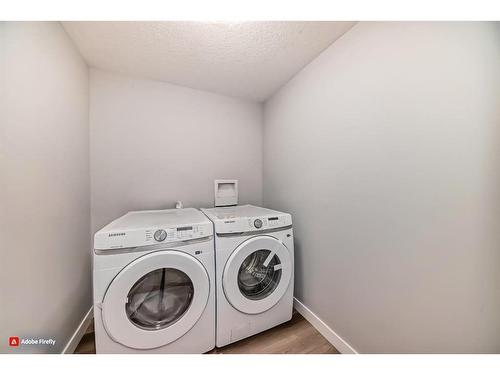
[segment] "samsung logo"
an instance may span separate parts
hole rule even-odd
[[[235,223],[235,220],[228,220],[223,222],[227,224],[228,223]]]
[[[108,237],[125,236],[127,234],[125,233],[112,233],[108,234]]]

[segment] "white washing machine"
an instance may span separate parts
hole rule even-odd
[[[248,205],[230,207],[202,209],[214,224],[215,232],[217,303],[216,346],[221,347],[263,331],[290,320],[292,316],[293,302],[294,248],[293,242],[292,219],[290,214]]]
[[[96,353],[205,353],[215,346],[215,278],[213,224],[199,211],[192,208],[183,209],[131,212],[114,221],[95,234],[94,241],[94,308]]]

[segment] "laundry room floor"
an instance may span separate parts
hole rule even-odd
[[[292,318],[290,321],[266,331],[222,348],[215,348],[207,354],[340,354],[310,323],[301,316],[298,312],[294,311]],[[95,354],[95,344],[93,322],[92,322],[76,349],[74,354]]]

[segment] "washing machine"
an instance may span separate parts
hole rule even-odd
[[[199,210],[187,208],[170,210],[138,211],[130,212],[106,226],[95,234],[93,261],[93,286],[96,353],[205,353],[215,346],[215,274],[213,225]]]
[[[294,249],[291,214],[284,213],[250,205],[201,209],[214,224],[215,239],[217,302],[216,346],[221,347],[253,335],[290,320],[292,316],[293,302]]]

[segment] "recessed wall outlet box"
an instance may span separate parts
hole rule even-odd
[[[215,207],[228,206],[238,205],[238,180],[221,179],[214,181],[214,192],[215,196],[214,203]]]

